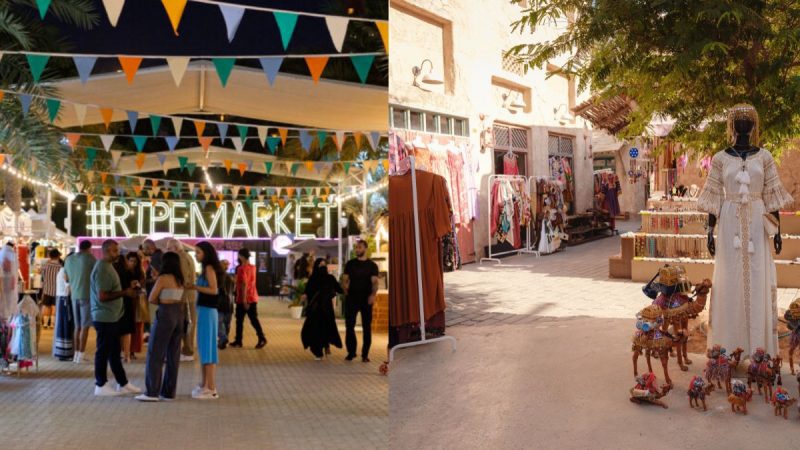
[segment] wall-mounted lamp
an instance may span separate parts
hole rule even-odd
[[[518,112],[517,109],[524,110],[527,106],[520,92],[510,91],[508,93],[504,93],[502,96],[503,101],[502,108],[509,110],[512,114],[516,114]]]
[[[569,112],[567,104],[562,104],[552,110],[554,111],[554,116],[558,121],[562,125],[566,123],[574,120],[574,118]],[[563,108],[563,112],[560,117],[559,113]]]
[[[434,72],[433,64],[431,60],[425,58],[420,65],[412,68],[412,73],[414,77],[413,86],[420,88],[422,90],[430,92],[430,89],[421,84],[419,82],[430,85],[440,85],[444,83],[443,78],[438,74]],[[423,69],[426,62],[430,64],[430,69],[423,74]]]

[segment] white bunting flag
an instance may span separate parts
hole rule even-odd
[[[115,136],[116,135],[100,135],[100,138],[106,151],[109,151],[114,140]]]
[[[258,134],[261,145],[264,146],[266,142],[268,130],[269,129],[265,126],[258,126],[257,129]]]
[[[244,141],[241,137],[231,137],[230,139],[232,140],[236,151],[241,153],[243,151],[243,147]]]
[[[122,152],[118,150],[111,150],[112,160],[112,168],[116,169],[117,167],[122,154]]]
[[[190,59],[187,57],[170,57],[166,58],[167,62],[176,86],[180,86],[183,77],[186,71]]]
[[[182,124],[184,119],[181,117],[172,117],[172,121],[174,126],[175,132],[175,136],[180,136]]]
[[[339,17],[326,17],[326,23],[332,40],[338,52],[341,52],[346,35],[349,22],[349,18]]]
[[[118,20],[125,2],[125,0],[103,0],[103,4],[105,8],[107,14],[112,27],[117,27]]]
[[[342,148],[345,138],[345,133],[342,131],[336,131],[336,145],[339,152],[343,151],[342,150]]]
[[[85,122],[86,113],[87,111],[87,107],[85,104],[81,104],[75,103],[74,106],[77,119],[79,125],[83,126]]]

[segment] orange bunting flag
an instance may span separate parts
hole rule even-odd
[[[106,196],[109,196],[111,193],[112,188],[109,186],[105,186],[103,190]]]
[[[100,112],[104,123],[107,130],[109,127],[112,119],[113,113],[113,108],[100,108]]]
[[[3,101],[3,100],[5,93],[6,92],[0,91],[0,102]]]
[[[66,135],[66,139],[68,140],[70,147],[74,150],[81,137],[81,135],[76,133],[67,133]]]
[[[317,85],[328,62],[329,57],[312,57],[308,56],[310,57],[305,57],[306,62],[313,80]]]
[[[209,151],[209,148],[212,142],[213,138],[210,136],[204,136],[198,138],[199,142],[200,142],[201,146],[206,154],[207,155]]]
[[[381,37],[385,49],[387,54],[389,53],[389,26],[388,22],[375,22]]]
[[[162,0],[162,3],[167,13],[174,30],[175,35],[178,35],[178,28],[186,5],[188,0]]]
[[[232,163],[232,161],[230,160],[224,160],[223,162],[228,174],[230,174]]]
[[[93,201],[94,197],[95,196],[91,194],[87,194],[87,203],[91,203]]]
[[[296,189],[292,187],[288,187],[287,190],[287,195],[291,197],[292,196],[294,196],[295,190]]]
[[[146,155],[143,153],[138,153],[136,157],[136,162],[137,168],[142,169],[142,168],[144,164]]]
[[[138,186],[133,186],[134,191],[138,197],[139,196],[140,196],[143,189],[144,188],[140,185]]]
[[[107,172],[101,172],[100,177],[101,179],[101,183],[104,184],[106,183],[106,181],[108,174]]]
[[[162,196],[166,199],[168,198],[170,191],[165,189],[166,190],[161,191]]]
[[[202,136],[206,125],[206,121],[194,120],[194,123],[198,137]]]
[[[215,204],[217,208],[220,208],[222,203],[221,201],[215,201]]]
[[[4,164],[6,157],[6,155],[4,154],[0,154],[0,166]]]
[[[363,138],[363,134],[360,132],[354,132],[354,137],[356,144],[356,150],[360,150]]]
[[[272,197],[271,195],[271,199],[272,203],[277,203],[278,199],[278,196],[277,195],[273,195]]]
[[[283,146],[285,146],[288,135],[288,129],[283,128],[279,128],[279,130],[278,130],[281,140]]]
[[[313,161],[305,161],[304,165],[305,165],[307,171],[312,172],[314,168],[314,164]]]
[[[244,176],[245,170],[246,172],[247,164],[245,163],[240,163],[238,166],[239,171],[241,176]]]
[[[381,160],[381,164],[383,167],[384,171],[388,172],[389,168],[389,161],[387,160]]]
[[[245,186],[245,192],[248,197],[250,196],[251,188],[250,186]]]
[[[279,198],[278,203],[282,208],[286,206],[286,201],[282,199],[280,199]]]
[[[124,57],[120,56],[118,59],[121,66],[126,76],[128,84],[132,84],[135,76],[137,72],[142,61],[142,58],[138,57]]]

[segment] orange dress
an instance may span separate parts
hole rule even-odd
[[[389,263],[390,278],[389,301],[390,347],[400,343],[419,339],[419,307],[412,188],[410,171],[404,175],[390,177],[389,184]],[[423,300],[428,334],[444,334],[444,313],[445,307],[444,294],[441,239],[452,231],[452,209],[445,178],[428,172],[416,171],[419,218],[419,228],[423,286]]]

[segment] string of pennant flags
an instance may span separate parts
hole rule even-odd
[[[285,59],[304,59],[313,81],[318,84],[326,67],[331,59],[349,58],[362,84],[366,83],[376,57],[382,53],[374,52],[339,54],[287,55],[275,56],[266,55],[208,56],[131,55],[114,55],[47,52],[36,52],[17,50],[0,50],[0,60],[6,55],[25,55],[34,82],[38,83],[47,65],[51,58],[72,58],[82,85],[87,83],[99,58],[116,58],[129,85],[132,85],[141,64],[144,60],[165,60],[175,83],[179,87],[191,60],[210,59],[216,71],[222,87],[226,87],[237,59],[258,59],[269,85],[274,86],[277,75]]]
[[[228,40],[232,43],[242,19],[246,11],[265,13],[272,15],[280,33],[283,49],[287,49],[294,33],[300,16],[324,18],[332,41],[337,50],[341,52],[347,33],[349,22],[373,22],[378,31],[388,54],[388,20],[383,20],[304,12],[250,5],[240,5],[214,0],[162,0],[162,4],[173,28],[174,33],[178,36],[178,31],[187,3],[191,2],[217,6],[225,22]],[[102,0],[109,21],[112,26],[116,27],[126,0]],[[42,20],[46,15],[52,0],[35,0]]]
[[[131,130],[130,134],[114,134],[92,133],[76,131],[66,132],[65,136],[71,145],[76,145],[81,136],[95,135],[100,137],[106,150],[110,150],[110,146],[115,136],[123,136],[132,138],[139,148],[139,142],[142,147],[148,136],[144,134],[137,134],[136,129],[141,117],[148,117],[151,131],[149,138],[164,138],[170,150],[174,150],[180,138],[200,139],[201,145],[210,145],[214,137],[224,140],[231,139],[238,151],[240,142],[243,146],[244,140],[255,137],[250,135],[253,128],[257,130],[255,134],[264,147],[274,154],[279,143],[285,146],[290,132],[296,132],[295,138],[299,140],[304,149],[308,149],[315,137],[323,144],[328,137],[333,138],[340,152],[346,136],[352,136],[358,148],[361,148],[362,139],[366,138],[373,149],[378,143],[383,133],[376,131],[351,131],[283,126],[255,125],[238,122],[218,121],[190,118],[167,114],[159,114],[106,107],[95,104],[81,103],[48,96],[29,94],[0,88],[0,102],[7,96],[16,96],[22,108],[23,114],[27,115],[30,111],[34,98],[44,99],[46,112],[51,124],[55,121],[66,103],[73,105],[79,126],[84,126],[89,107],[98,111],[106,128],[110,127],[114,114],[119,111],[124,112]],[[170,120],[173,127],[172,136],[157,136],[163,125],[164,119]],[[195,135],[185,135],[181,133],[185,121],[193,123]],[[216,126],[216,136],[204,135],[208,125]],[[228,132],[235,129],[241,142]]]

